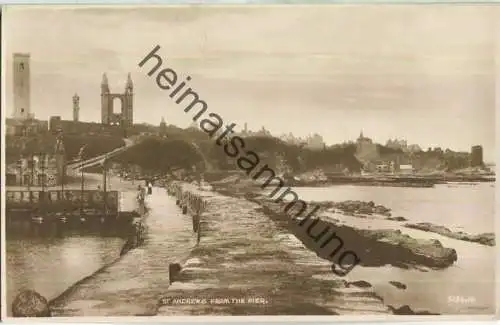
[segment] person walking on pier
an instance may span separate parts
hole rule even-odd
[[[144,202],[145,196],[145,189],[140,185],[138,185],[138,191],[137,198],[138,202]]]
[[[152,182],[153,181],[149,180],[147,185],[148,189],[148,195],[151,195],[152,193],[152,186],[153,188]]]

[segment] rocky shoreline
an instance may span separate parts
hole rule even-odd
[[[329,201],[314,201],[309,203],[320,206],[329,212],[337,212],[342,213],[349,216],[361,216],[372,215],[377,214],[389,218],[391,217],[391,209],[386,207],[382,205],[377,205],[372,201],[367,202],[363,201],[355,200],[348,200],[339,202]]]
[[[401,268],[426,267],[438,269],[449,267],[457,261],[458,257],[454,249],[445,247],[437,240],[414,239],[398,230],[384,229],[375,230],[367,229],[359,229],[355,227],[338,223],[324,216],[320,215],[314,228],[318,232],[322,229],[332,229],[338,237],[342,238],[344,246],[355,252],[360,260],[360,265],[367,266],[377,266],[390,265]],[[262,206],[264,212],[277,222],[285,226],[308,248],[315,251],[317,255],[325,259],[333,261],[329,251],[321,250],[317,242],[312,239],[305,231],[312,221],[312,219],[302,227],[294,220],[284,213],[286,203],[276,203],[265,196],[247,195],[247,199]],[[336,206],[344,206],[341,204]]]
[[[406,187],[427,188],[431,188],[438,184],[468,183],[495,182],[496,178],[494,177],[487,177],[479,175],[442,175],[432,176],[422,175],[410,177],[411,176],[400,176],[391,175],[387,176],[334,176],[324,180],[306,179],[287,179],[287,184],[290,186],[313,187],[318,187],[338,185],[376,186],[381,187]]]
[[[455,232],[443,226],[436,225],[431,223],[420,223],[412,224],[408,223],[403,226],[407,228],[420,230],[439,234],[443,236],[455,239],[460,240],[478,243],[484,245],[491,246],[495,246],[495,233],[485,233],[474,235],[468,234],[461,231]]]
[[[408,176],[398,176],[394,175],[384,176],[335,176],[322,179],[313,179],[301,178],[299,174],[298,178],[289,176],[283,178],[287,185],[293,187],[323,187],[339,185],[364,186],[385,187],[402,187],[425,188],[431,188],[439,184],[464,184],[495,183],[495,177],[476,176],[450,175],[445,176],[441,175],[433,176],[422,175]],[[235,174],[222,179],[220,178],[211,182],[215,186],[220,185],[223,187],[232,184],[242,185],[245,187],[257,187],[261,185],[244,174]]]

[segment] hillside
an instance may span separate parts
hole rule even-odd
[[[167,172],[177,169],[191,170],[194,164],[198,170],[209,171],[233,171],[238,169],[235,158],[229,157],[225,152],[223,146],[218,145],[213,140],[193,130],[192,134],[177,134],[170,138],[149,137],[140,144],[132,148],[112,161],[124,165],[137,165],[148,172]],[[247,137],[245,141],[245,150],[250,150],[255,152],[261,160],[261,164],[266,164],[275,169],[277,164],[286,164],[293,172],[301,172],[314,169],[331,167],[339,164],[353,171],[359,171],[361,165],[354,156],[355,147],[351,146],[328,148],[324,150],[317,151],[301,148],[287,144],[277,138],[261,137]],[[241,155],[245,155],[242,150]]]
[[[149,137],[137,145],[129,149],[123,153],[111,159],[111,161],[122,165],[136,165],[147,171],[162,172],[167,172],[178,168],[191,170],[192,166],[196,166],[201,169],[204,169],[202,156],[194,146],[190,143],[181,139],[168,139],[156,137]]]

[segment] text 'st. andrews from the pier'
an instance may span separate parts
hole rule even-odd
[[[187,84],[191,79],[190,75],[181,81],[178,73],[170,67],[163,66],[164,60],[159,53],[161,47],[157,45],[138,63],[139,67],[149,68],[147,75],[151,77],[156,74],[156,82],[159,88],[170,92],[169,96],[176,104],[185,105],[184,112],[193,114],[193,121],[198,122],[200,127],[211,139],[218,135],[215,140],[216,144],[222,147],[226,155],[232,158],[236,158],[236,165],[254,180],[261,178],[265,180],[261,186],[264,189],[275,186],[268,197],[275,198],[276,203],[289,201],[283,211],[297,221],[304,234],[319,244],[319,249],[326,249],[333,240],[339,244],[327,255],[335,261],[330,268],[336,275],[344,276],[360,263],[360,259],[354,251],[343,249],[344,241],[334,232],[328,232],[331,228],[327,227],[317,234],[315,228],[319,221],[318,217],[312,217],[321,208],[317,205],[308,210],[307,202],[299,199],[298,195],[288,187],[281,191],[285,186],[284,180],[276,175],[275,171],[266,164],[262,164],[259,155],[254,151],[247,149],[243,138],[236,136],[232,136],[236,123],[227,124],[224,131],[220,132],[224,124],[224,120],[219,114],[208,111],[208,104]]]

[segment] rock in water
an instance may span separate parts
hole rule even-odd
[[[369,282],[362,280],[359,281],[349,282],[348,285],[352,285],[361,288],[365,288],[372,287],[372,286]]]
[[[389,309],[396,315],[440,315],[437,313],[432,313],[428,311],[415,311],[411,309],[412,308],[407,305],[404,305],[398,308],[396,308],[392,306],[388,305]]]
[[[12,304],[12,313],[14,317],[51,317],[51,313],[49,307],[48,301],[42,296],[38,293],[32,290],[25,290],[18,294],[14,300]]]
[[[178,263],[172,263],[170,264],[169,265],[169,281],[171,285],[176,279],[182,268],[180,264]]]
[[[407,289],[407,286],[404,284],[398,281],[389,281],[390,284],[399,289],[403,289],[401,290]]]

